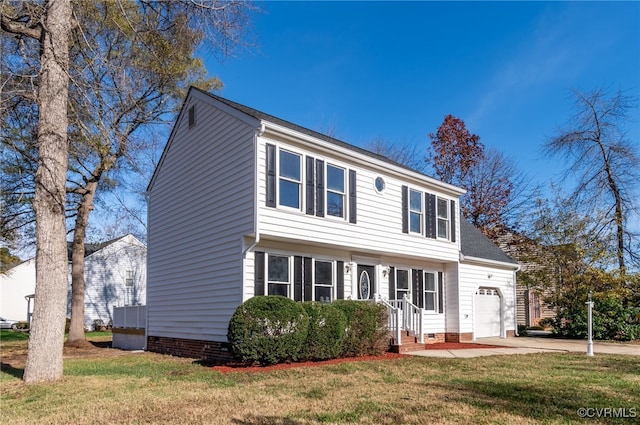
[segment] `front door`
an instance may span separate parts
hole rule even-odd
[[[358,295],[359,299],[373,299],[374,295],[376,291],[376,285],[375,266],[358,265],[357,272],[358,270]]]

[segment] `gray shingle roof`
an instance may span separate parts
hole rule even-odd
[[[472,224],[461,215],[460,218],[461,247],[462,254],[467,257],[472,257],[512,264],[517,265],[517,262],[510,257],[500,248],[484,235]]]
[[[267,121],[282,126],[307,135],[336,145],[345,148],[358,152],[365,155],[426,176],[431,178],[435,178],[411,168],[405,165],[392,160],[386,157],[362,148],[304,127],[260,111],[197,88],[192,86],[191,90],[196,90],[214,99],[249,116],[258,120]]]

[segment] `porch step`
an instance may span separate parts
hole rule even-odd
[[[401,353],[413,351],[424,350],[426,344],[418,342],[416,336],[408,332],[402,332],[401,339],[401,345],[397,344],[394,337],[391,338],[390,347],[390,351],[396,353]]]

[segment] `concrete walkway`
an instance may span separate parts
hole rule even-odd
[[[557,339],[546,337],[518,337],[506,338],[493,337],[477,339],[474,343],[501,346],[501,348],[483,348],[440,350],[424,350],[409,352],[405,354],[429,357],[454,358],[466,358],[495,355],[524,354],[546,352],[569,352],[586,353],[587,347],[587,340],[575,340]],[[619,354],[640,356],[640,343],[618,343],[594,342],[593,352],[595,356],[605,353],[610,354]]]

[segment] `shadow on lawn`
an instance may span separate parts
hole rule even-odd
[[[544,382],[537,384],[529,384],[462,379],[452,384],[432,384],[446,389],[457,395],[451,398],[456,400],[481,409],[496,412],[503,412],[513,415],[540,421],[556,420],[561,417],[570,422],[583,420],[578,414],[578,409],[592,407],[618,407],[622,401],[617,397],[607,395],[606,390],[601,391],[581,389],[579,385],[568,387],[546,386]]]
[[[16,368],[12,366],[9,364],[3,362],[1,363],[0,364],[0,371],[7,374],[19,379],[22,379],[23,377],[24,372],[24,368]]]
[[[272,416],[260,416],[252,415],[242,419],[232,419],[233,423],[240,425],[298,425],[303,423],[292,419]]]

